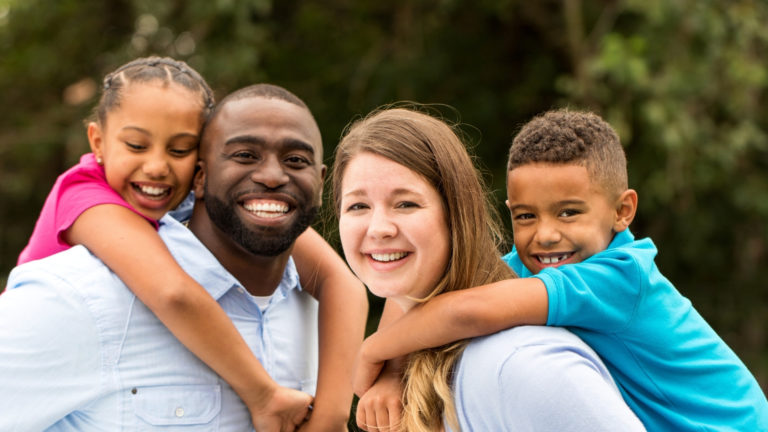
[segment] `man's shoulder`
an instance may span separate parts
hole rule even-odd
[[[83,246],[79,245],[38,260],[29,261],[14,268],[9,275],[9,282],[21,278],[35,278],[48,276],[62,280],[78,280],[84,275],[89,275],[96,271],[106,269],[105,265],[86,248]]]

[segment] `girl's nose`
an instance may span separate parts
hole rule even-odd
[[[168,163],[164,157],[154,157],[146,161],[143,165],[143,170],[145,174],[149,177],[153,179],[160,179],[165,177],[170,174],[170,167]]]

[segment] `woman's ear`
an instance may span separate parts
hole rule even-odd
[[[199,160],[197,163],[196,170],[193,180],[193,189],[196,199],[203,198],[204,194],[205,176],[205,163]]]
[[[89,122],[87,128],[87,136],[91,150],[100,166],[103,164],[103,145],[104,141],[103,132],[100,126],[95,122]]]
[[[616,208],[616,219],[613,228],[614,232],[620,232],[626,229],[630,225],[634,218],[637,210],[638,196],[636,191],[632,189],[628,189],[620,195],[617,201]]]

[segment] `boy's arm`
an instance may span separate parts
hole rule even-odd
[[[548,307],[547,291],[543,282],[536,278],[518,278],[505,280],[477,287],[449,292],[437,296],[425,303],[415,306],[390,325],[381,327],[378,331],[366,339],[361,349],[354,384],[356,393],[362,394],[371,386],[385,361],[423,349],[437,347],[463,339],[486,335],[519,325],[543,325],[547,323]]]
[[[317,390],[312,413],[309,420],[300,430],[305,431],[346,431],[353,394],[350,375],[356,354],[363,339],[368,308],[365,287],[349,269],[346,264],[336,252],[317,232],[310,228],[297,239],[293,254],[303,287],[319,301],[319,372]]]
[[[64,234],[69,244],[83,244],[107,265],[186,347],[229,383],[249,409],[255,426],[286,424],[293,426],[296,418],[303,418],[312,397],[307,394],[280,386],[269,376],[226,314],[206,290],[186,273],[177,263],[154,228],[141,216],[122,206],[106,204],[92,207],[81,214]]]

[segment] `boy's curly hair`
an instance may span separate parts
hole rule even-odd
[[[598,115],[590,112],[572,111],[564,109],[545,112],[526,123],[514,139],[510,148],[507,168],[508,172],[522,165],[531,163],[574,164],[585,166],[592,181],[601,186],[609,193],[618,194],[627,189],[628,185],[626,157],[618,136],[612,127]]]

